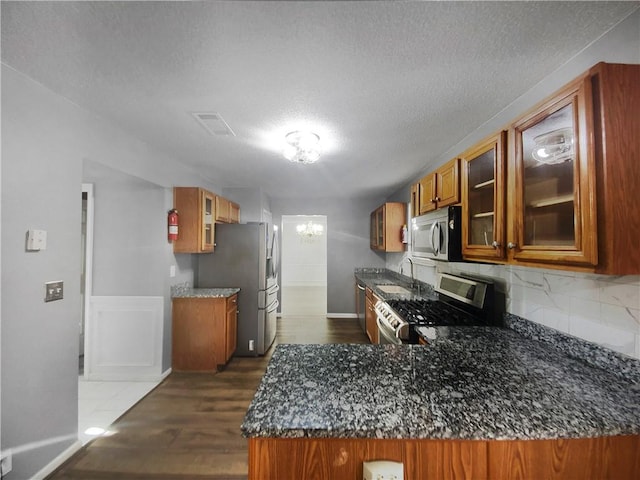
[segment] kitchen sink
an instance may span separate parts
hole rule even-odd
[[[377,288],[383,292],[389,294],[399,294],[408,295],[412,293],[406,288],[399,285],[378,285]]]

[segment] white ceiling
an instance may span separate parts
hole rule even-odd
[[[432,161],[635,10],[638,2],[128,2],[2,2],[2,61],[89,110],[111,120],[140,139],[194,167],[220,187],[261,187],[271,197],[389,195],[428,167]],[[280,141],[287,132],[306,125],[320,135],[324,153],[317,164],[307,166],[291,164],[282,157]],[[235,132],[236,137],[212,136],[192,117],[191,112],[217,112]]]

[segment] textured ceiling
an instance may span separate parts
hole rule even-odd
[[[2,61],[85,108],[111,120],[140,139],[194,167],[220,187],[261,187],[271,197],[390,194],[430,165],[433,160],[619,22],[638,6],[637,2],[128,2],[2,2]],[[306,125],[320,135],[324,151],[319,163],[308,166],[291,164],[282,157],[280,141],[287,132]],[[216,112],[225,119],[237,136],[212,136],[192,117],[191,112]]]

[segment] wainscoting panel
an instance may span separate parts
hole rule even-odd
[[[90,315],[86,327],[88,343],[85,353],[85,377],[89,380],[146,381],[159,380],[162,374],[163,297],[107,296],[91,296]]]

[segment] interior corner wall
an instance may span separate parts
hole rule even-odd
[[[3,301],[1,307],[2,328],[1,363],[1,449],[13,448],[13,471],[6,476],[6,480],[30,478],[77,441],[78,385],[78,340],[80,316],[80,253],[81,193],[83,161],[87,160],[110,167],[133,177],[147,181],[162,188],[153,188],[151,209],[160,215],[153,227],[154,235],[166,236],[164,220],[172,202],[171,188],[174,184],[199,186],[215,191],[217,187],[193,171],[131,136],[119,127],[79,107],[2,63],[2,168],[1,181],[2,237],[1,241]],[[163,363],[164,370],[170,366],[170,329],[166,324],[170,314],[170,285],[194,278],[192,256],[174,255],[170,248],[150,247],[145,262],[156,265],[154,270],[163,281],[144,276],[157,289],[162,288],[166,306]],[[25,252],[25,233],[30,228],[47,230],[47,249],[37,252]],[[62,301],[44,303],[44,281],[63,280],[65,297]],[[104,291],[114,291],[117,276],[107,271],[107,279],[94,275],[94,284]],[[116,267],[121,279],[138,278],[135,264],[122,263]],[[108,248],[126,248],[127,234],[116,229],[110,233],[115,240]],[[169,265],[178,265],[178,276],[169,279]],[[113,258],[126,253],[113,250],[107,254]],[[93,239],[100,246],[101,238]]]
[[[63,99],[53,97],[42,88],[25,88],[24,79],[12,71],[2,68],[2,259],[2,367],[1,376],[2,410],[1,415],[2,449],[13,448],[13,470],[6,476],[7,480],[29,478],[77,440],[78,384],[78,342],[80,313],[80,273],[81,161],[76,145],[83,143],[70,126],[75,122]],[[26,252],[25,235],[28,229],[38,229],[47,231],[47,249],[33,252]],[[45,281],[62,280],[64,284],[64,300],[44,303]]]
[[[327,313],[355,313],[354,269],[365,266],[385,268],[385,256],[370,249],[370,213],[383,203],[385,199],[378,197],[357,198],[270,198],[274,225],[281,225],[283,215],[327,215],[327,250],[329,254],[327,262]]]

